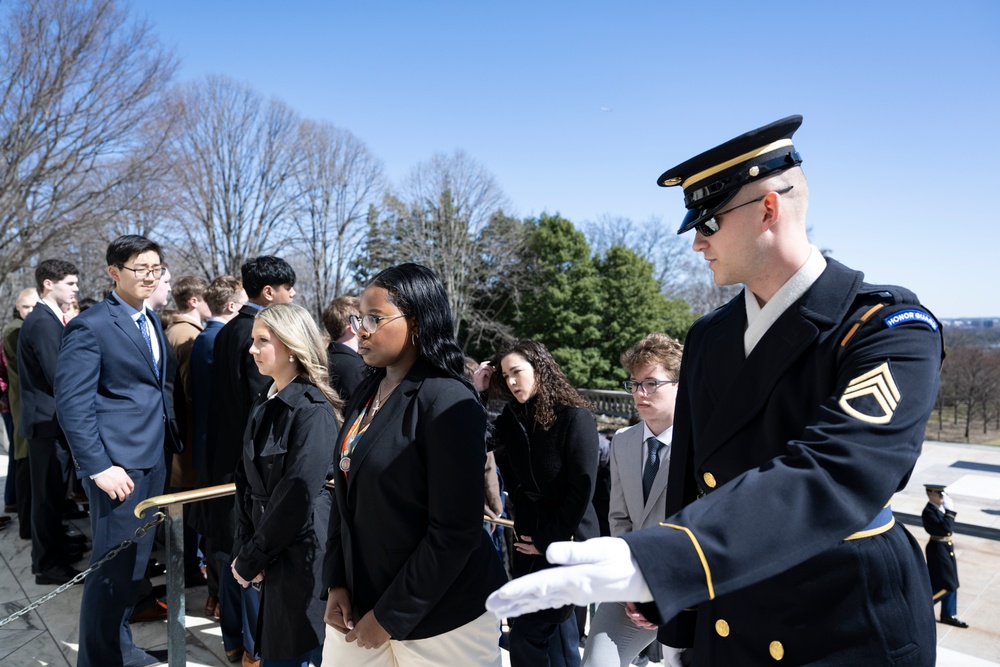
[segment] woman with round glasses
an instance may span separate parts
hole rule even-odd
[[[380,272],[365,289],[358,304],[361,315],[350,320],[359,337],[358,351],[373,373],[358,386],[345,411],[345,422],[337,438],[336,510],[331,517],[324,580],[328,593],[323,664],[328,667],[422,665],[500,666],[499,629],[495,616],[485,610],[485,598],[507,579],[483,522],[486,416],[475,390],[464,375],[464,357],[454,337],[454,324],[444,288],[431,270],[417,264],[402,264]]]
[[[276,304],[258,312],[253,323],[250,352],[261,374],[273,379],[268,391],[260,395],[252,407],[244,439],[242,458],[235,470],[237,526],[231,567],[235,580],[245,588],[252,584],[260,589],[260,607],[254,636],[263,667],[297,667],[319,662],[324,637],[321,566],[332,499],[325,485],[334,470],[329,437],[339,426],[341,400],[327,381],[326,353],[319,330],[308,310],[293,304]]]
[[[507,487],[513,489],[514,531],[513,575],[519,577],[550,566],[543,553],[551,542],[596,537],[599,533],[597,516],[592,504],[598,465],[598,435],[595,420],[586,401],[572,386],[544,345],[526,339],[516,341],[494,357],[492,362],[482,364],[475,376],[477,388],[512,397],[495,421],[492,442]],[[512,667],[534,667],[550,665],[550,650],[560,656],[554,664],[561,664],[563,655],[579,662],[579,633],[562,626],[573,617],[573,606],[525,615],[517,618],[510,631],[510,655]]]

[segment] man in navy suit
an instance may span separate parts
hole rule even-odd
[[[36,285],[41,298],[35,309],[26,317],[19,336],[17,358],[21,400],[20,429],[29,444],[29,463],[32,493],[31,505],[32,566],[38,584],[64,584],[80,573],[70,565],[81,558],[82,553],[78,545],[73,549],[67,541],[62,522],[67,486],[70,455],[58,421],[53,385],[64,327],[63,307],[74,303],[78,289],[78,270],[71,262],[57,259],[47,259],[39,263],[35,271]]]
[[[92,564],[133,535],[142,522],[132,513],[138,502],[162,492],[165,477],[164,445],[174,446],[175,434],[170,415],[168,387],[165,383],[165,338],[157,317],[146,309],[144,302],[156,288],[162,272],[160,245],[141,236],[127,235],[113,240],[107,250],[108,272],[116,289],[104,300],[70,321],[64,334],[54,386],[60,422],[73,455],[77,472],[89,497],[94,546]],[[135,647],[128,620],[154,544],[152,531],[107,562],[85,580],[81,609],[78,667],[134,666],[155,664],[166,658]]]

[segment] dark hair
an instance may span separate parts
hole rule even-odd
[[[248,298],[254,299],[259,297],[265,286],[279,287],[284,286],[293,286],[296,280],[295,270],[284,260],[277,257],[266,255],[249,259],[241,266],[241,271],[243,287],[247,293]]]
[[[209,284],[205,279],[198,276],[188,275],[171,282],[171,294],[178,309],[183,311],[188,309],[188,302],[192,297],[203,298],[205,292]]]
[[[368,286],[385,288],[388,293],[388,300],[404,314],[415,321],[419,352],[434,366],[467,386],[475,393],[472,383],[465,377],[465,358],[455,338],[453,316],[444,287],[435,274],[425,266],[413,263],[405,263],[383,270],[372,279]]]
[[[81,313],[86,310],[92,306],[97,304],[99,302],[97,300],[91,297],[86,297],[82,299],[79,299],[77,303],[80,309]]]
[[[322,312],[322,319],[324,327],[334,341],[344,335],[344,329],[349,325],[349,315],[359,315],[359,298],[352,296],[341,296],[333,299]]]
[[[560,405],[582,407],[591,410],[591,405],[574,388],[544,345],[531,339],[519,339],[510,344],[493,357],[492,363],[494,370],[491,379],[491,393],[498,395],[509,394],[509,389],[501,373],[501,361],[510,354],[518,354],[525,358],[535,372],[535,421],[547,431],[557,419],[553,408]]]
[[[69,275],[78,275],[79,271],[73,263],[64,260],[56,259],[48,259],[40,262],[35,270],[36,288],[40,296],[44,290],[43,284],[45,280],[50,280],[56,283]]]
[[[125,262],[137,255],[149,251],[155,251],[159,260],[162,266],[164,262],[162,250],[159,244],[145,237],[137,235],[123,235],[113,240],[107,248],[106,259],[108,266],[123,267]]]

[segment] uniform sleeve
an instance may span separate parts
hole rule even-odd
[[[954,510],[942,512],[936,508],[933,504],[929,504],[922,514],[922,523],[925,530],[930,536],[945,537],[951,535],[954,531],[954,524],[957,514]]]
[[[481,545],[484,531],[482,513],[484,490],[483,472],[485,463],[485,413],[475,397],[463,386],[449,382],[419,413],[419,446],[423,448],[428,490],[427,532],[374,607],[376,617],[392,637],[406,637],[436,604],[463,570],[470,556]]]
[[[661,617],[668,620],[682,610],[777,575],[839,544],[843,539],[866,526],[906,482],[920,452],[926,423],[936,399],[941,359],[941,339],[938,330],[917,317],[895,326],[887,324],[859,332],[837,361],[835,387],[818,406],[798,406],[815,416],[798,436],[779,447],[782,454],[727,481],[694,502],[690,502],[698,487],[690,472],[692,452],[690,391],[698,379],[682,372],[675,435],[681,454],[672,462],[668,494],[690,504],[666,520],[667,525],[624,536],[649,585]]]

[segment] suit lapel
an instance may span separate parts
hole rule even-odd
[[[109,311],[114,319],[114,323],[135,346],[140,354],[147,362],[151,374],[155,374],[154,362],[149,348],[141,334],[135,321],[125,311],[118,300],[113,295],[108,298]],[[155,328],[161,349],[161,360],[165,353],[162,348],[163,335],[158,322],[151,325]],[[162,372],[159,383],[162,387]]]
[[[644,433],[644,428],[641,423],[636,425],[626,433],[623,433],[622,447],[620,453],[621,468],[620,472],[627,511],[630,517],[639,518],[643,513],[642,483],[641,472],[643,463],[642,444],[642,437]],[[640,524],[635,520],[632,525],[637,528]]]
[[[391,440],[393,435],[386,432],[392,427],[398,427],[405,409],[411,397],[419,387],[422,381],[422,376],[416,376],[412,369],[396,390],[391,393],[384,403],[368,428],[361,436],[355,449],[351,456],[348,493],[351,494],[350,479],[355,478],[373,450],[377,449],[380,439]]]
[[[705,459],[758,413],[767,402],[774,386],[823,331],[839,321],[840,315],[850,304],[861,280],[861,273],[845,271],[839,264],[831,262],[823,274],[798,301],[787,309],[768,330],[741,364],[734,380],[717,398],[715,412],[708,421],[698,449],[696,465]],[[705,356],[706,376],[714,378],[732,377],[734,367],[725,368],[736,356],[743,357],[743,333],[745,329],[745,308],[741,297],[730,303],[731,309],[719,324],[719,336],[701,350]],[[721,387],[724,383],[718,382],[712,387]],[[716,349],[713,344],[725,347]]]

